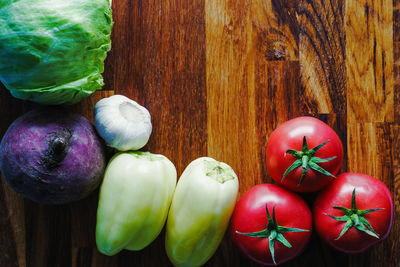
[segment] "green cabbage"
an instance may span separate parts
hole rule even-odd
[[[0,0],[0,80],[14,97],[49,105],[66,104],[73,104],[83,99],[102,87],[104,83],[101,73],[104,69],[104,60],[111,47],[112,14],[109,0]]]

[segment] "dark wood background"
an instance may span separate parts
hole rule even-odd
[[[94,103],[103,97],[118,94],[129,96],[148,108],[152,115],[153,132],[146,149],[152,152],[164,154],[175,163],[179,175],[189,162],[200,156],[208,155],[232,165],[240,180],[240,196],[256,184],[270,182],[265,163],[265,147],[269,135],[276,126],[290,118],[306,114],[318,117],[333,127],[343,140],[345,157],[341,171],[362,172],[382,179],[392,192],[395,208],[394,224],[389,238],[366,253],[350,256],[334,251],[322,243],[314,233],[306,251],[298,258],[283,266],[400,266],[400,121],[400,0],[192,0],[121,0],[113,2],[114,19],[113,46],[106,62],[104,90],[98,92],[72,108],[92,120]],[[86,199],[69,205],[57,206],[42,206],[17,196],[2,180],[0,190],[0,267],[22,266],[43,267],[170,266],[164,247],[164,233],[149,247],[139,252],[123,252],[113,257],[102,256],[96,249],[94,235],[98,190]],[[12,121],[36,105],[12,98],[6,89],[0,89],[0,136],[2,136]],[[226,236],[220,247],[207,266],[257,266],[239,254]],[[307,201],[311,202],[315,195],[305,195]]]

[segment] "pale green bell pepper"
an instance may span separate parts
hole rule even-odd
[[[224,235],[234,208],[238,191],[238,179],[231,167],[226,164],[207,157],[203,157],[197,159],[190,163],[184,171],[179,180],[174,195],[168,216],[166,230],[166,238],[165,242],[167,254],[174,266],[201,266],[213,255],[220,243]]]
[[[126,152],[116,154],[110,161],[106,169],[104,179],[100,189],[100,194],[97,214],[96,237],[97,246],[100,252],[107,255],[114,255],[123,249],[132,250],[141,250],[152,242],[160,233],[164,225],[175,188],[177,177],[175,166],[165,156],[161,155],[152,154],[148,152]]]

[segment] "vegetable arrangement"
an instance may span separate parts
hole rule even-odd
[[[386,238],[391,230],[393,214],[393,203],[391,195],[387,187],[380,181],[367,175],[355,173],[343,173],[336,177],[343,157],[343,149],[340,139],[330,127],[318,119],[307,117],[298,117],[284,123],[272,132],[268,141],[266,153],[267,169],[273,179],[283,187],[293,191],[302,192],[311,192],[321,190],[314,203],[312,215],[304,201],[299,197],[275,185],[269,184],[257,185],[244,194],[237,204],[233,215],[230,233],[233,242],[241,252],[256,262],[267,266],[280,264],[297,256],[304,248],[309,238],[312,218],[316,229],[321,239],[334,248],[345,253],[357,253],[362,252]]]
[[[177,174],[174,166],[165,156],[152,154],[148,152],[131,151],[143,147],[147,143],[152,129],[149,112],[137,103],[123,96],[115,95],[101,100],[95,105],[95,124],[100,134],[106,141],[109,146],[122,150],[130,151],[117,153],[110,161],[106,169],[104,180],[101,186],[97,216],[96,235],[96,241],[99,251],[107,255],[114,255],[123,249],[132,250],[141,250],[150,244],[161,232],[167,217],[165,246],[168,257],[175,266],[201,266],[212,256],[219,245],[228,226],[230,218],[234,208],[238,191],[238,179],[231,167],[226,164],[207,157],[199,158],[190,163],[182,174],[176,187]]]
[[[200,266],[206,263],[218,248],[232,216],[229,233],[233,242],[242,253],[259,264],[270,266],[284,263],[298,256],[309,242],[313,221],[317,232],[324,241],[334,248],[346,253],[357,253],[362,252],[386,238],[390,232],[393,216],[393,202],[389,191],[385,185],[377,179],[363,174],[345,173],[335,177],[343,157],[343,149],[339,138],[329,126],[314,118],[300,117],[284,123],[272,133],[267,146],[267,161],[268,171],[280,185],[262,184],[253,187],[235,204],[238,191],[238,178],[230,166],[207,157],[198,158],[189,164],[178,181],[175,166],[166,156],[134,150],[145,146],[150,136],[152,127],[150,114],[144,107],[124,96],[115,95],[99,101],[95,107],[95,125],[99,133],[105,140],[107,145],[120,151],[113,156],[105,169],[105,150],[89,122],[83,117],[55,107],[46,107],[32,111],[22,116],[11,125],[0,144],[0,169],[9,185],[18,193],[37,202],[48,204],[60,204],[78,200],[86,196],[98,186],[104,173],[100,191],[96,228],[96,244],[101,253],[111,256],[123,250],[141,250],[153,242],[166,224],[165,250],[174,266]],[[315,200],[312,213],[302,198],[288,190],[307,192],[323,189]]]
[[[18,194],[37,202],[47,204],[62,204],[78,200],[87,196],[101,184],[96,225],[96,243],[100,252],[106,255],[114,255],[122,250],[141,250],[155,240],[166,223],[165,250],[173,266],[201,266],[210,259],[218,247],[232,218],[229,232],[233,242],[243,254],[260,264],[269,266],[284,263],[298,256],[305,248],[310,238],[313,224],[321,239],[334,248],[345,253],[360,253],[386,238],[390,231],[393,218],[393,203],[391,195],[384,183],[365,174],[343,173],[337,176],[343,157],[343,148],[340,138],[328,125],[313,117],[299,117],[283,123],[270,135],[266,151],[266,161],[268,173],[278,185],[268,184],[256,185],[243,195],[236,205],[239,181],[231,166],[208,157],[197,158],[188,165],[177,182],[176,166],[165,156],[137,150],[146,146],[152,131],[151,116],[147,109],[125,96],[115,95],[98,101],[94,111],[95,129],[108,146],[118,151],[106,165],[105,147],[88,121],[80,115],[54,107],[44,107],[27,113],[19,118],[9,127],[0,144],[0,169],[6,181]],[[10,59],[0,64],[0,80],[15,97],[49,105],[74,104],[103,86],[104,59],[111,46],[110,36],[113,25],[109,0],[39,0],[15,0],[0,3],[0,21],[4,24],[0,29],[0,58]],[[292,192],[320,192],[311,211],[301,197]]]

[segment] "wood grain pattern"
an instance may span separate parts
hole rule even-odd
[[[395,103],[399,103],[400,99],[400,42],[395,42],[394,45],[394,70],[393,68],[394,81],[394,121],[400,121],[400,107]],[[396,34],[400,36],[400,32]]]
[[[259,48],[267,61],[292,60],[298,60],[299,54],[298,44],[299,42],[299,27],[296,15],[296,8],[299,1],[295,0],[290,1],[286,0],[271,0],[263,1],[257,0],[251,2],[250,9],[250,22],[256,38],[254,43],[259,42]]]
[[[370,174],[383,181],[390,189],[394,198],[395,214],[391,235],[385,241],[363,254],[350,256],[335,251],[323,243],[314,231],[308,246],[301,256],[282,267],[314,266],[323,267],[400,267],[400,168],[400,81],[400,0],[321,0],[206,0],[194,1],[172,0],[113,1],[113,17],[115,22],[112,37],[112,49],[106,60],[104,88],[71,108],[93,122],[93,107],[99,99],[116,94],[126,95],[148,108],[152,116],[153,133],[145,150],[166,155],[177,166],[178,176],[190,161],[198,157],[207,155],[230,164],[238,175],[240,182],[240,196],[257,183],[271,182],[265,166],[265,148],[270,134],[281,123],[296,116],[311,115],[323,120],[337,132],[343,143],[345,154],[341,172],[354,171]],[[97,251],[94,236],[98,191],[82,201],[63,206],[42,206],[22,198],[12,191],[3,180],[0,185],[0,267],[81,267],[172,266],[164,251],[164,232],[148,247],[138,252],[124,251],[113,257],[104,256]],[[6,89],[0,87],[1,137],[14,119],[37,105],[12,98]],[[258,266],[239,253],[226,235],[216,253],[205,266]],[[317,194],[303,194],[304,199],[311,205]]]
[[[398,0],[393,0],[393,41],[396,43],[400,41],[400,34],[399,36],[400,30],[400,1]],[[395,53],[397,51],[396,47],[395,49]]]
[[[395,104],[400,102],[400,97],[400,0],[393,0],[393,24],[394,56],[394,93],[394,118],[395,122],[400,121],[400,106]]]
[[[255,109],[251,108],[255,106],[255,61],[260,56],[258,51],[252,44],[252,26],[250,20],[251,6],[243,3],[231,1],[216,1],[208,0],[206,4],[206,29],[207,37],[206,41],[207,91],[207,115],[208,119],[207,130],[208,139],[207,146],[208,154],[218,160],[226,162],[236,170],[239,177],[246,176],[255,183],[263,181],[259,164],[250,167],[243,159],[248,158],[256,162],[260,162],[257,151],[257,139],[255,116]]]
[[[150,110],[152,115],[153,133],[147,148],[156,153],[162,153],[173,161],[176,165],[178,173],[182,172],[185,166],[196,157],[206,154],[206,115],[205,64],[205,36],[204,5],[203,1],[159,1],[127,1],[115,3],[115,9],[123,11],[114,15],[115,26],[114,36],[125,36],[124,30],[131,28],[129,35],[118,40],[114,45],[114,49],[110,64],[114,70],[113,87],[116,93],[128,95]],[[115,77],[124,77],[121,81]],[[189,46],[192,52],[186,51]]]
[[[345,50],[344,25],[343,27],[344,13],[344,0],[338,0],[318,1],[306,0],[299,5],[298,10],[299,22],[301,26],[299,42],[299,49],[302,80],[302,84],[304,92],[304,101],[307,103],[308,109],[320,113],[337,113],[344,114],[346,110],[346,91]]]
[[[393,113],[394,107],[393,94],[393,4],[391,0],[380,1],[364,0],[359,0],[355,1],[346,1],[345,12],[346,54],[347,89],[352,88],[347,93],[348,116],[354,121],[372,122],[376,121],[380,122],[393,121]]]
[[[365,173],[373,176],[385,182],[391,191],[395,200],[398,194],[395,189],[395,161],[396,155],[393,154],[395,133],[393,124],[389,123],[395,118],[395,73],[394,57],[398,50],[394,52],[393,32],[394,28],[393,17],[393,3],[389,1],[365,1],[358,3],[347,1],[345,22],[346,34],[346,52],[348,121],[347,133],[348,139],[348,171]],[[398,231],[397,226],[394,226],[388,239],[362,255],[354,255],[349,258],[349,266],[384,266],[386,261],[390,261],[391,266],[400,266],[398,257],[393,257],[393,253],[398,245],[392,240],[397,239]],[[355,18],[365,22],[359,27],[354,26],[359,24]],[[395,221],[399,215],[395,210]],[[350,14],[357,14],[357,16],[350,16]]]
[[[25,255],[24,247],[20,247],[20,251],[16,251],[17,243],[24,244],[24,240],[20,238],[26,235],[16,235],[16,231],[13,226],[18,226],[21,220],[20,218],[16,218],[15,214],[9,214],[7,204],[8,202],[15,203],[13,209],[19,211],[23,211],[24,207],[18,207],[19,201],[14,201],[15,199],[6,198],[7,190],[5,189],[6,185],[4,182],[2,182],[0,198],[0,215],[2,219],[0,221],[0,227],[4,232],[0,241],[2,245],[3,255],[0,259],[0,265],[5,266],[18,266],[22,264],[26,264],[27,263],[22,261],[17,260]]]
[[[285,64],[275,63],[284,60],[293,60],[297,58],[298,27],[294,15],[293,2],[265,1],[211,1],[206,1],[207,95],[208,133],[208,154],[231,165],[237,171],[238,177],[247,177],[255,184],[267,181],[267,175],[265,167],[265,153],[258,148],[264,147],[267,133],[262,123],[272,118],[276,124],[287,119],[282,117],[277,120],[274,116],[270,116],[266,107],[274,107],[278,109],[274,114],[280,117],[287,112],[280,112],[291,104],[282,106],[283,102],[277,103],[271,103],[272,96],[278,87],[278,94],[285,94],[285,88],[289,94],[287,99],[296,95],[291,90],[297,87],[296,82],[297,73],[292,73],[295,69],[284,68]],[[279,69],[272,68],[270,64],[280,65],[284,73],[280,73]],[[278,84],[286,83],[288,77],[288,87],[279,88]],[[270,87],[265,98],[264,89],[266,85]],[[244,184],[241,193],[250,188]],[[248,160],[258,163],[253,165],[247,164]],[[293,67],[299,63],[292,62]],[[270,99],[267,94],[272,94]]]
[[[400,220],[400,157],[398,152],[400,148],[400,140],[398,137],[400,134],[400,126],[397,120],[396,123],[391,126],[393,135],[392,144],[393,168],[393,174],[391,184],[392,193],[394,204],[394,222],[391,235],[392,242],[387,242],[387,246],[386,248],[390,251],[400,251],[400,242],[398,242],[398,238],[400,235],[400,224],[398,223]],[[394,253],[390,257],[390,262],[392,262],[393,266],[400,266],[400,257]],[[395,240],[397,237],[397,241]]]

